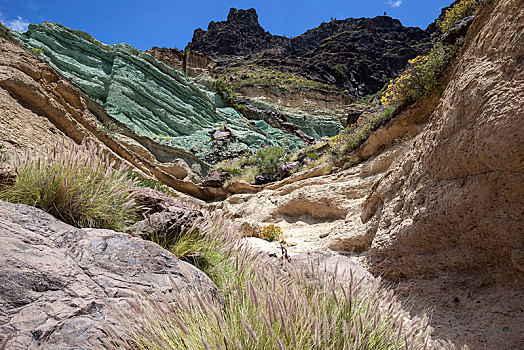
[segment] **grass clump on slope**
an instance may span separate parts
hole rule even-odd
[[[16,177],[13,184],[4,188],[0,193],[0,199],[11,202],[27,204],[39,208],[76,227],[88,227],[105,228],[119,230],[123,229],[128,221],[135,218],[136,212],[134,199],[131,191],[134,186],[133,181],[126,179],[127,174],[122,167],[118,169],[104,156],[98,155],[99,149],[93,144],[74,145],[69,150],[63,145],[56,144],[51,147],[45,148],[38,154],[28,153],[16,153],[10,157],[9,161],[16,171]]]
[[[222,222],[207,218],[200,228],[200,233],[207,237],[208,252],[214,264],[212,278],[223,297],[223,302],[217,301],[216,295],[201,295],[188,296],[175,290],[171,296],[162,301],[149,299],[145,296],[130,303],[133,315],[122,315],[126,319],[133,319],[128,328],[130,341],[114,340],[120,348],[159,349],[329,349],[424,349],[427,337],[424,320],[406,322],[405,315],[390,292],[374,287],[366,287],[351,276],[332,275],[325,272],[322,266],[312,263],[310,267],[297,267],[285,261],[276,262],[240,244],[236,235]]]

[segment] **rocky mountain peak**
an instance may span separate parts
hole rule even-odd
[[[274,46],[275,42],[274,37],[263,29],[258,22],[258,15],[253,8],[245,10],[241,9],[231,8],[226,21],[210,22],[206,32],[200,28],[194,31],[192,42],[188,44],[187,49],[203,53],[213,57],[220,56],[225,56],[248,55],[254,53],[259,52]]]
[[[353,96],[370,94],[380,90],[387,80],[395,76],[407,63],[409,59],[426,53],[430,46],[431,39],[429,33],[419,28],[411,27],[404,27],[400,21],[387,16],[379,16],[372,18],[351,18],[326,22],[296,37],[288,38],[271,34],[261,27],[258,21],[258,16],[255,9],[242,10],[231,8],[226,21],[210,22],[207,32],[197,28],[187,49],[207,55],[227,65],[234,57],[237,66],[252,65],[263,67],[286,73],[291,73],[306,79],[342,90],[346,90]],[[237,59],[244,60],[237,63]]]
[[[260,26],[258,19],[258,15],[255,9],[251,8],[246,10],[242,9],[231,8],[227,18],[227,22],[234,22],[240,24],[244,24],[250,26]]]

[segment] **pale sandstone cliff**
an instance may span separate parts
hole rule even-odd
[[[520,0],[485,1],[469,32],[457,65],[451,73],[450,81],[437,106],[430,100],[421,101],[424,105],[414,106],[378,130],[356,153],[363,158],[372,158],[355,168],[336,174],[302,180],[296,176],[257,194],[232,196],[218,208],[241,224],[246,235],[251,235],[268,223],[276,222],[283,228],[290,254],[310,249],[333,249],[348,254],[394,285],[399,282],[398,290],[410,298],[416,311],[429,309],[433,315],[432,323],[437,335],[473,349],[516,349],[524,347],[524,189],[524,41],[524,2]]]

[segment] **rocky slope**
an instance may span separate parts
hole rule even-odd
[[[162,143],[192,152],[203,158],[211,149],[211,139],[209,133],[227,124],[242,141],[235,146],[239,148],[255,150],[262,144],[279,145],[293,148],[302,143],[300,139],[272,127],[263,121],[248,121],[231,108],[226,108],[216,95],[198,86],[178,71],[170,68],[152,57],[125,44],[105,45],[97,41],[86,33],[66,28],[57,24],[46,23],[30,26],[29,31],[17,37],[65,77],[69,79],[103,107],[112,117],[128,126],[136,134],[157,140]]]
[[[405,27],[397,20],[384,16],[357,19],[333,20],[296,37],[290,38],[272,35],[264,30],[258,22],[258,15],[254,9],[240,10],[231,8],[226,21],[211,22],[206,31],[199,29],[195,30],[192,41],[188,44],[187,49],[206,54],[217,60],[219,70],[228,73],[228,77],[244,83],[250,83],[249,77],[242,77],[244,66],[251,66],[247,71],[252,70],[253,66],[290,74],[306,79],[303,84],[314,86],[328,85],[341,90],[346,89],[354,97],[373,93],[381,89],[385,82],[404,68],[408,60],[429,50],[430,34],[418,28]]]
[[[138,136],[125,126],[105,112],[103,108],[88,96],[60,75],[36,55],[30,53],[11,41],[0,38],[0,52],[2,56],[0,63],[0,136],[1,152],[38,150],[45,146],[58,142],[66,145],[89,140],[96,143],[99,149],[118,164],[125,163],[130,170],[134,170],[145,176],[156,178],[178,191],[206,200],[225,198],[228,192],[220,188],[206,188],[196,185],[209,170],[208,165],[192,154],[183,150],[160,144],[146,137]],[[7,162],[0,162],[0,179],[13,171],[6,167]],[[103,124],[116,126],[119,130],[109,130]],[[3,36],[12,40],[8,32],[4,32]]]
[[[176,284],[180,293],[191,294],[211,293],[218,295],[217,288],[205,274],[191,265],[180,260],[154,243],[109,230],[87,229],[76,229],[35,208],[23,205],[16,205],[0,201],[0,236],[2,240],[0,263],[0,346],[4,349],[39,349],[106,348],[111,347],[109,333],[113,338],[124,337],[129,326],[122,321],[120,312],[133,315],[132,299],[146,295],[158,300],[174,290]]]

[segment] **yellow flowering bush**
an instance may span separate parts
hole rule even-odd
[[[441,43],[436,43],[427,55],[418,56],[413,59],[408,61],[408,65],[398,76],[389,83],[382,95],[381,102],[384,107],[397,107],[409,104],[414,102],[426,94],[433,91],[437,90],[440,80],[447,65],[453,56],[456,48],[451,46],[447,46]]]
[[[466,17],[473,15],[475,13],[476,9],[480,3],[480,0],[462,0],[446,11],[444,17],[438,24],[442,32],[445,33],[451,29],[454,24],[459,20]]]

